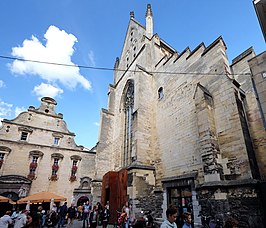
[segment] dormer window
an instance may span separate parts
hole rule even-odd
[[[59,137],[55,137],[54,140],[54,145],[59,145],[60,138]]]
[[[20,140],[25,141],[27,141],[28,136],[28,132],[21,132],[21,136]]]
[[[63,134],[58,133],[54,133],[52,134],[53,138],[53,145],[59,145],[60,141],[64,136]]]
[[[28,141],[29,135],[30,134],[34,131],[30,128],[26,127],[20,127],[17,129],[21,132],[20,139],[22,141]]]

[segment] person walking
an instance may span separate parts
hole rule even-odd
[[[84,220],[81,218],[83,218],[82,214],[83,212],[83,208],[82,204],[80,204],[77,209],[78,213],[78,220],[81,220],[79,221]]]
[[[126,213],[125,219],[123,223],[123,228],[129,228],[130,217],[130,213],[129,209],[128,200],[123,207],[122,209],[122,213]]]
[[[9,225],[13,224],[13,219],[12,221],[10,214],[11,216],[11,211],[6,211],[5,215],[0,218],[0,227],[3,228],[8,228]]]
[[[73,203],[72,203],[70,207],[68,209],[67,214],[68,212],[68,217],[69,223],[67,224],[72,225],[73,223],[73,221],[76,215],[76,208]]]
[[[83,228],[85,228],[85,225],[86,223],[88,228],[89,226],[89,216],[91,208],[90,203],[89,205],[89,201],[85,201],[87,202],[83,205],[83,215],[82,213],[83,221]]]
[[[107,227],[109,220],[110,214],[109,210],[109,206],[110,205],[106,204],[102,212],[102,217],[101,215],[102,219],[102,224],[103,228],[107,228]]]
[[[23,210],[22,212],[15,220],[14,228],[21,228],[26,226],[28,221],[28,220],[27,216],[29,215],[29,211],[27,210]]]
[[[167,219],[161,224],[160,228],[177,228],[177,226],[175,222],[176,221],[177,213],[177,208],[174,206],[170,205],[167,209],[166,211],[166,215]]]
[[[58,212],[59,221],[58,222],[58,228],[61,227],[63,227],[65,222],[65,218],[67,214],[68,210],[67,206],[67,202],[66,202],[61,206],[59,207]]]
[[[91,211],[89,216],[90,226],[91,228],[95,228],[97,227],[98,219],[98,212],[96,204],[94,207],[93,205],[93,210]]]
[[[183,224],[182,228],[192,228],[191,221],[192,223],[191,213],[190,212],[186,212],[185,214],[184,212],[184,226]]]

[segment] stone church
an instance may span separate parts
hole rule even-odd
[[[82,146],[77,146],[74,140],[75,134],[69,131],[61,113],[56,114],[55,109],[57,104],[55,100],[51,98],[45,97],[41,99],[41,104],[39,108],[30,106],[27,111],[20,113],[14,120],[9,120],[3,119],[0,131],[0,194],[9,198],[15,201],[26,196],[45,191],[52,192],[58,195],[66,197],[69,204],[72,202],[80,203],[86,200],[92,200],[91,189],[91,183],[94,175],[95,157],[95,149],[88,150]]]
[[[249,48],[230,62],[227,57],[225,42],[221,36],[208,45],[202,43],[192,50],[188,47],[183,50],[178,51],[168,44],[157,34],[153,32],[153,14],[150,4],[146,10],[146,26],[141,25],[131,12],[127,31],[120,58],[116,59],[114,70],[114,81],[109,86],[107,109],[102,109],[98,144],[90,150],[76,144],[74,140],[75,134],[69,131],[61,113],[56,113],[56,100],[46,97],[42,98],[40,108],[31,107],[13,120],[3,120],[0,132],[0,194],[16,200],[24,196],[43,191],[48,191],[68,197],[66,201],[78,203],[88,198],[93,204],[100,200],[104,203],[109,201],[111,212],[110,222],[116,222],[116,210],[120,211],[125,202],[129,201],[132,219],[141,216],[141,211],[151,210],[154,218],[159,222],[164,218],[167,207],[172,203],[178,207],[178,221],[182,220],[183,212],[192,212],[194,227],[200,227],[202,215],[211,216],[214,222],[220,221],[224,222],[228,217],[233,217],[240,221],[239,227],[262,227],[266,202],[266,155],[266,121],[266,52],[256,55],[253,49]]]
[[[266,145],[265,122],[265,91],[266,52],[257,56],[251,47],[229,62],[226,52],[226,44],[221,36],[208,45],[202,43],[192,50],[188,48],[178,51],[165,42],[159,35],[153,32],[153,12],[149,4],[146,11],[146,26],[141,25],[134,17],[134,12],[130,12],[130,18],[121,56],[115,62],[113,83],[109,85],[108,100],[108,107],[101,110],[101,122],[96,157],[95,181],[102,182],[101,196],[103,202],[109,201],[112,210],[118,209],[128,200],[131,208],[131,216],[138,217],[143,210],[151,210],[155,218],[164,218],[167,207],[171,204],[178,206],[180,221],[184,212],[192,212],[195,227],[201,225],[201,215],[211,216],[213,220],[223,222],[230,216],[239,220],[241,227],[263,227],[263,210],[265,210]],[[261,83],[258,88],[261,93],[256,93],[254,87],[257,83]],[[252,77],[252,69],[256,69],[256,81]],[[261,103],[257,94],[263,99]]]

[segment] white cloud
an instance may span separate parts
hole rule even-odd
[[[28,110],[24,107],[13,107],[13,104],[10,104],[5,102],[0,99],[0,128],[2,125],[1,121],[4,119],[13,119],[18,116],[21,112],[27,111]]]
[[[13,105],[11,104],[9,104],[5,102],[0,99],[0,118],[3,118],[1,119],[9,117],[12,115],[12,109]]]
[[[89,51],[88,55],[89,61],[91,66],[95,67],[96,65],[95,61],[94,52],[93,51]]]
[[[94,122],[94,125],[99,126],[101,125],[97,122]]]
[[[15,110],[15,116],[17,116],[21,113],[25,111],[26,111],[28,110],[24,107],[16,107]]]
[[[44,97],[50,97],[55,98],[57,96],[61,96],[59,95],[63,93],[63,91],[62,89],[49,84],[41,83],[40,85],[36,86],[35,86],[33,91],[39,98]]]
[[[35,60],[39,61],[48,62],[61,63],[75,66],[71,59],[74,51],[73,45],[77,42],[77,38],[74,35],[66,33],[64,30],[61,30],[54,26],[50,26],[44,36],[46,43],[44,46],[34,35],[29,39],[24,40],[22,47],[16,47],[12,48],[12,55],[16,57],[28,60]],[[53,83],[58,82],[67,87],[73,89],[79,84],[88,90],[91,88],[91,84],[85,77],[80,74],[78,67],[70,67],[48,64],[44,64],[25,61],[21,61],[15,60],[10,66],[11,71],[16,74],[23,74],[21,75],[30,74],[39,76],[45,80],[49,83]]]
[[[4,81],[0,80],[0,88],[4,87],[5,85]]]

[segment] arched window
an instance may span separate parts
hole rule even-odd
[[[160,87],[158,90],[158,99],[162,99],[164,96],[163,87]]]
[[[134,84],[132,80],[129,80],[127,83],[125,92],[124,97],[124,103],[125,119],[124,138],[124,150],[122,164],[123,166],[127,166],[131,163],[132,143],[132,130],[133,118],[134,98]]]

